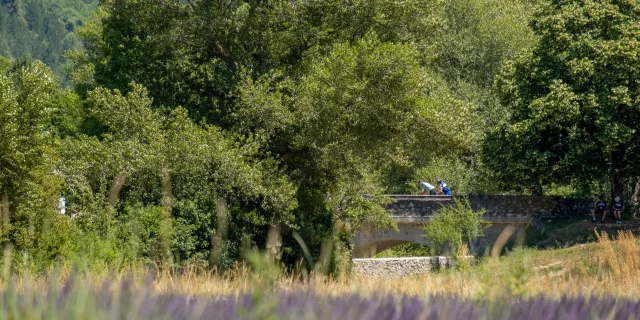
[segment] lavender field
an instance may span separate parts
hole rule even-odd
[[[315,293],[311,290],[305,290],[288,292],[269,290],[258,293],[218,297],[192,296],[177,294],[156,294],[150,290],[132,290],[131,284],[126,281],[115,285],[105,282],[103,289],[91,290],[84,284],[68,281],[64,286],[43,291],[26,289],[19,292],[10,287],[2,292],[0,300],[0,318],[5,319],[223,319],[363,319],[371,320],[412,319],[570,319],[636,319],[640,313],[640,301],[607,297],[566,297],[559,299],[549,299],[542,297],[531,299],[513,299],[486,301],[476,301],[448,296],[414,297],[386,294],[364,296],[356,294],[351,294],[332,297]]]
[[[351,276],[336,278],[314,275],[304,278],[289,274],[273,265],[241,267],[228,274],[190,269],[178,270],[144,269],[140,267],[128,270],[84,270],[62,267],[45,274],[9,271],[7,264],[0,278],[0,319],[338,319],[636,319],[640,313],[640,284],[636,275],[640,267],[640,241],[630,233],[620,233],[615,241],[602,236],[598,243],[555,250],[519,250],[499,259],[488,259],[473,266],[431,274],[398,278],[379,278]]]

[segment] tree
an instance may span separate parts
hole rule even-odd
[[[287,227],[291,222],[291,211],[295,208],[294,187],[268,157],[257,157],[259,144],[246,139],[240,143],[237,136],[221,132],[217,127],[193,124],[182,107],[164,113],[150,107],[152,102],[143,86],[132,84],[128,94],[124,95],[117,90],[98,88],[88,94],[87,109],[103,132],[99,137],[80,134],[63,139],[61,155],[65,160],[60,169],[65,179],[68,198],[78,216],[77,220],[83,231],[92,236],[110,237],[115,234],[112,240],[121,251],[155,255],[142,257],[167,262],[172,255],[187,260],[207,258],[207,253],[214,249],[211,239],[222,223],[230,231],[220,250],[226,259],[220,263],[227,267],[240,256],[240,250],[245,240],[256,241],[266,225],[282,224]],[[228,204],[229,216],[223,222],[217,215],[219,199]],[[139,242],[132,229],[145,225],[163,230],[146,230]],[[158,209],[162,209],[164,223],[148,224],[150,216],[158,217]],[[133,243],[141,246],[137,249],[129,248]]]
[[[633,1],[618,0],[604,1],[588,1],[552,1],[542,5],[531,23],[533,29],[540,39],[537,45],[506,64],[503,73],[496,79],[496,87],[502,104],[510,109],[510,116],[500,127],[487,135],[484,144],[484,159],[494,170],[502,186],[507,189],[517,189],[534,182],[567,184],[574,180],[597,181],[607,175],[611,184],[611,196],[621,195],[629,176],[638,176],[638,153],[640,149],[640,133],[637,129],[640,122],[640,87],[637,80],[640,73],[639,47],[640,35],[640,5]]]
[[[315,248],[327,236],[338,242],[341,234],[346,234],[346,241],[357,232],[367,228],[394,228],[393,223],[382,207],[386,202],[382,195],[390,176],[398,176],[397,167],[410,168],[427,158],[454,150],[468,149],[473,140],[470,135],[471,109],[469,105],[451,97],[446,84],[431,69],[419,65],[419,52],[414,45],[385,43],[373,32],[369,32],[366,36],[352,44],[342,43],[334,45],[327,55],[317,56],[305,62],[305,73],[297,77],[286,77],[282,72],[256,79],[247,76],[238,91],[236,118],[237,130],[245,134],[252,133],[264,137],[266,151],[279,155],[289,177],[299,185],[297,216],[303,238]]]
[[[6,64],[0,57],[0,189],[2,222],[0,243],[4,246],[11,246],[20,252],[28,252],[30,257],[49,263],[64,255],[72,244],[71,239],[74,232],[67,218],[55,213],[62,182],[55,173],[55,167],[60,162],[55,142],[49,131],[54,110],[51,101],[58,91],[57,81],[51,70],[39,61],[29,63],[24,60]]]
[[[48,165],[51,157],[55,157],[52,153],[51,137],[47,131],[53,111],[49,105],[56,88],[56,80],[50,70],[40,62],[23,64],[13,64],[10,70],[0,70],[0,194],[8,196],[13,196],[21,193],[29,182],[37,181],[38,177],[33,174],[40,173],[38,168]]]
[[[467,243],[479,237],[483,236],[484,222],[483,218],[484,210],[474,212],[468,200],[466,199],[461,200],[457,198],[453,198],[453,205],[442,207],[432,220],[424,225],[425,237],[430,241],[437,246],[449,245],[454,246],[460,243]]]

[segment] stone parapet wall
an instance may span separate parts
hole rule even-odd
[[[586,214],[590,214],[594,201],[589,199],[570,199],[553,196],[526,196],[522,195],[516,196],[488,195],[471,195],[467,197],[472,207],[476,211],[482,209],[486,210],[485,216],[491,217],[490,221],[497,220],[501,217],[509,218],[512,217],[532,217],[553,218],[564,213]]]
[[[486,210],[484,218],[489,221],[496,223],[528,223],[535,217],[548,218],[553,218],[564,213],[589,214],[593,206],[593,201],[589,199],[568,199],[552,196],[533,196],[475,195],[468,195],[468,199],[473,209],[477,211],[482,209]],[[396,202],[389,204],[386,208],[397,222],[413,222],[426,221],[444,206],[448,206],[453,203],[453,197],[449,196],[396,195],[389,195]]]
[[[410,275],[431,273],[438,270],[449,268],[451,263],[451,258],[442,256],[436,256],[432,257],[418,257],[396,258],[383,258],[361,259],[353,259],[353,272],[357,275],[361,276],[384,277],[397,277]]]

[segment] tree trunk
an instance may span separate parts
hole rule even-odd
[[[632,197],[631,199],[634,205],[638,206],[638,197],[640,193],[640,177],[635,177],[635,182],[632,193]]]
[[[173,201],[172,194],[172,186],[170,170],[166,167],[163,167],[161,174],[161,178],[162,198],[161,200],[164,211],[163,226],[160,230],[161,231],[160,238],[162,261],[169,265],[173,263],[171,248],[171,242],[172,232],[171,227],[172,205]]]
[[[282,249],[281,251],[282,243],[281,223],[279,221],[274,224],[272,224],[268,232],[267,239],[267,250],[272,261],[276,261],[280,259],[282,255]]]
[[[117,176],[113,179],[108,198],[108,203],[112,206],[114,209],[117,203],[119,194],[125,182],[126,175],[125,171],[120,171]]]
[[[0,217],[2,220],[2,235],[8,239],[8,235],[10,218],[10,213],[9,208],[10,210],[9,198],[7,194],[3,194],[1,197],[0,208]]]
[[[2,196],[0,202],[0,217],[2,220],[2,233],[0,233],[0,241],[2,242],[6,249],[9,244],[9,216],[10,218],[9,211],[9,195],[5,193]]]
[[[212,267],[220,265],[221,259],[223,252],[223,242],[226,238],[228,233],[229,221],[228,205],[225,199],[221,197],[215,199],[216,228],[212,230],[211,237],[211,248],[209,260],[210,264]]]
[[[610,179],[611,185],[611,201],[617,196],[623,196],[625,184],[627,180],[627,177],[624,171],[626,163],[626,150],[620,146],[618,149],[613,151],[610,153],[611,169]]]
[[[170,170],[165,167],[162,169],[161,178],[162,198],[161,202],[167,218],[170,218],[172,215],[172,206],[173,202],[172,193],[172,186]]]
[[[636,216],[639,203],[638,204],[638,199],[640,192],[640,175],[639,177],[635,177],[635,183],[633,187],[632,195],[631,199],[634,206],[634,210],[633,215],[634,218],[638,218]]]

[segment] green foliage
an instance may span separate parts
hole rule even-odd
[[[40,60],[49,66],[60,79],[66,84],[65,69],[70,67],[69,63],[63,55],[65,51],[81,47],[81,43],[73,32],[77,27],[81,27],[98,5],[98,0],[26,0],[22,1],[14,0],[8,0],[0,2],[0,55],[12,59],[16,59],[24,57]]]
[[[211,248],[211,239],[216,223],[213,200],[222,195],[229,199],[232,205],[229,229],[235,230],[226,239],[236,244],[223,243],[231,252],[224,252],[234,259],[239,258],[239,248],[245,233],[252,234],[275,218],[286,223],[290,221],[290,212],[296,205],[293,187],[267,159],[257,162],[253,160],[257,152],[256,144],[246,139],[242,144],[236,138],[210,126],[193,124],[186,116],[184,109],[178,108],[165,115],[150,108],[151,102],[145,89],[138,85],[133,85],[129,94],[99,88],[89,93],[87,101],[90,113],[103,132],[99,138],[82,135],[62,140],[62,155],[66,160],[60,169],[65,177],[68,198],[84,232],[119,232],[118,241],[129,256],[139,256],[157,261],[168,257],[169,249],[182,260],[203,259]],[[144,207],[128,205],[142,201]],[[148,225],[153,219],[161,225]],[[160,216],[159,207],[165,212]]]
[[[380,252],[373,257],[376,258],[381,258],[404,257],[410,257],[431,256],[435,256],[439,255],[438,249],[415,243],[408,243],[410,244],[399,245],[389,249]]]
[[[12,246],[21,251],[30,252],[41,260],[50,262],[65,255],[68,251],[73,233],[73,228],[65,218],[56,214],[57,200],[61,182],[52,172],[59,159],[52,141],[49,126],[54,111],[51,107],[51,102],[56,93],[56,81],[51,71],[40,62],[22,64],[15,64],[0,74],[0,194],[2,201],[3,213],[1,239],[3,246]]]
[[[640,39],[637,16],[638,4],[626,1],[564,1],[544,3],[539,9],[532,22],[533,29],[540,38],[536,46],[524,52],[505,65],[503,73],[495,81],[502,104],[510,109],[511,117],[487,136],[484,145],[486,163],[495,170],[497,179],[505,190],[533,182],[567,184],[575,181],[601,181],[611,179],[612,195],[621,194],[629,176],[638,174],[638,136],[637,125],[640,114],[637,109],[638,89],[635,83],[640,66],[637,61],[638,47],[634,45]]]
[[[128,252],[127,256],[145,258],[150,262],[159,261],[165,261],[171,257],[166,255],[170,253],[167,240],[172,238],[170,220],[165,219],[165,212],[161,206],[148,206],[144,207],[140,204],[125,206],[122,214],[118,217],[123,223],[119,236],[127,247],[121,249],[125,252]]]
[[[494,77],[499,73],[505,58],[510,58],[516,53],[535,44],[537,39],[527,24],[535,1],[481,0],[451,0],[443,3],[441,16],[443,27],[436,29],[435,43],[431,43],[424,49],[433,51],[432,55],[426,55],[441,72],[446,77],[453,83],[465,82],[486,90],[492,86]]]
[[[467,199],[460,199],[453,197],[453,204],[449,206],[445,206],[434,216],[432,220],[424,225],[425,237],[437,246],[449,245],[454,246],[460,242],[465,244],[483,235],[483,231],[485,224],[482,218],[484,210],[474,212]]]
[[[15,70],[0,75],[0,189],[2,193],[18,192],[29,181],[39,178],[33,174],[44,166],[49,165],[48,161],[53,157],[47,127],[52,115],[52,110],[49,105],[56,87],[55,77],[42,63],[36,62],[25,66],[16,66]]]
[[[437,179],[443,179],[447,184],[454,194],[460,195],[477,194],[490,194],[498,192],[494,183],[489,178],[485,169],[477,164],[470,161],[464,161],[464,158],[459,156],[447,156],[434,159],[425,167],[416,170],[417,174],[412,181],[416,181],[421,178],[435,186]],[[412,193],[419,192],[418,185],[414,183]]]
[[[208,1],[103,0],[89,21],[84,22],[97,1],[55,0],[4,1],[0,13],[0,35],[14,33],[0,41],[0,53],[13,58],[18,54],[28,56],[13,63],[0,60],[0,71],[8,75],[0,94],[6,105],[7,128],[25,118],[38,129],[17,134],[32,144],[1,144],[11,158],[0,158],[0,186],[21,183],[25,198],[17,202],[19,192],[11,195],[22,212],[48,212],[61,188],[67,199],[67,211],[77,217],[72,222],[59,217],[25,215],[11,243],[42,249],[42,268],[57,255],[72,259],[86,253],[99,267],[100,263],[123,265],[140,261],[171,265],[208,260],[211,266],[230,268],[248,247],[272,247],[287,265],[297,264],[303,256],[316,261],[331,242],[331,270],[345,274],[350,266],[350,238],[365,228],[395,228],[394,222],[382,208],[390,200],[383,193],[412,191],[414,177],[443,178],[459,193],[490,193],[494,187],[478,154],[482,134],[499,123],[505,110],[489,88],[503,61],[537,41],[526,23],[531,11],[528,2],[517,0],[467,1],[360,1],[346,2],[270,0],[215,3]],[[71,48],[73,90],[58,90],[45,71],[33,83],[51,85],[45,98],[32,105],[44,114],[14,116],[21,87],[8,85],[34,59],[41,59],[59,74],[67,63],[60,53]],[[60,223],[68,232],[56,238],[38,228],[50,222]],[[36,221],[36,230],[49,238],[34,242],[30,221]],[[299,234],[309,247],[304,253],[292,235]],[[83,40],[82,50],[75,36]]]

